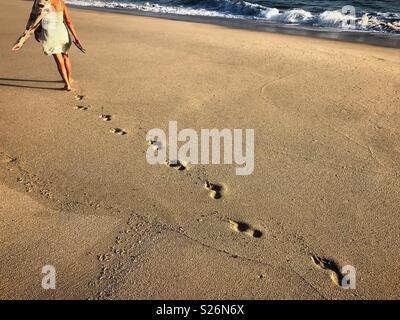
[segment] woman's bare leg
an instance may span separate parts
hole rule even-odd
[[[69,58],[69,55],[63,53],[62,55],[63,57],[65,66],[67,73],[68,78],[71,86],[74,81],[72,77],[72,67],[71,62]]]
[[[70,84],[66,68],[65,64],[64,59],[61,53],[59,54],[53,54],[53,56],[57,65],[58,70],[61,76],[65,83],[65,89],[69,91],[71,90],[71,84]]]

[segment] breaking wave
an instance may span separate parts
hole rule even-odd
[[[394,12],[378,12],[374,13],[364,12],[360,12],[358,16],[349,14],[344,14],[338,10],[315,12],[311,12],[301,8],[279,9],[245,1],[231,0],[209,0],[199,1],[191,0],[169,1],[155,1],[151,2],[122,0],[111,1],[103,0],[65,0],[66,3],[78,6],[117,9],[136,10],[161,14],[168,14],[232,18],[253,19],[268,21],[279,23],[304,25],[314,27],[345,28],[349,28],[362,31],[387,32],[392,33],[400,33],[400,13]]]

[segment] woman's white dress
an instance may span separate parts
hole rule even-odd
[[[42,21],[41,25],[42,29],[40,36],[40,40],[45,54],[49,55],[61,53],[67,53],[71,46],[71,40],[69,32],[67,27],[64,21],[64,15],[63,11],[59,12],[56,11],[55,8],[50,5],[47,9],[49,11]]]

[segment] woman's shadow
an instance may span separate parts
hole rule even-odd
[[[16,82],[20,82],[43,83],[50,83],[48,84],[55,83],[63,83],[63,81],[61,80],[36,80],[24,79],[4,78],[0,78],[0,86],[10,87],[23,88],[35,89],[48,90],[63,90],[63,88],[48,87],[42,86],[36,86],[20,84],[14,83]],[[12,83],[3,83],[3,81],[10,82]]]

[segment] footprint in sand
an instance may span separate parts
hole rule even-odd
[[[254,238],[261,238],[263,234],[261,231],[253,228],[248,224],[247,223],[239,222],[229,219],[229,224],[231,229],[236,232],[243,233]]]
[[[122,129],[118,128],[114,128],[109,131],[116,134],[123,136],[121,135],[125,135],[128,133]]]
[[[148,145],[153,147],[154,150],[160,150],[162,146],[161,142],[156,140],[148,140],[147,143]]]
[[[173,168],[179,171],[183,171],[183,170],[187,169],[187,165],[183,163],[178,160],[174,161],[167,161],[166,164],[168,167]]]
[[[84,95],[75,95],[75,100],[80,101],[82,101],[84,99]]]
[[[208,181],[205,181],[205,185],[204,186],[209,192],[209,196],[214,199],[218,199],[222,198],[223,186],[216,184],[214,184]]]
[[[74,109],[82,111],[87,111],[90,107],[91,106],[87,106],[77,105],[79,106],[75,106]]]
[[[112,120],[112,116],[111,115],[103,114],[101,116],[100,114],[100,119],[101,119],[106,122],[110,121]]]
[[[311,256],[311,258],[314,264],[321,269],[329,271],[332,282],[338,286],[341,286],[343,276],[341,272],[337,263],[332,260],[325,259],[318,256]]]

